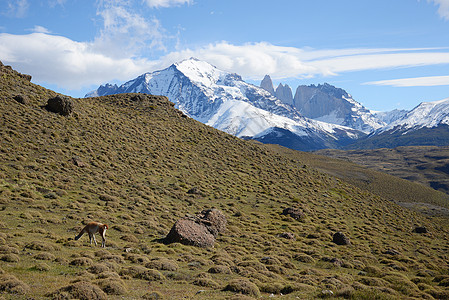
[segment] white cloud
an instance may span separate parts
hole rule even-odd
[[[438,6],[438,13],[443,19],[448,20],[449,20],[449,0],[428,0],[428,2],[432,2],[436,5]]]
[[[4,15],[12,16],[14,17],[21,18],[25,16],[29,8],[29,4],[27,0],[7,0],[2,3],[0,7],[3,12],[1,13]]]
[[[22,35],[0,34],[0,58],[4,63],[13,65],[17,70],[32,75],[35,81],[49,83],[65,88],[75,90],[95,84],[98,85],[115,79],[122,80],[127,80],[136,76],[150,69],[154,69],[154,63],[143,59],[119,58],[113,58],[98,52],[94,51],[91,44],[76,42],[64,37],[50,35],[42,33],[33,33],[26,35]]]
[[[363,84],[368,85],[391,86],[396,87],[416,87],[421,86],[419,87],[430,86],[444,86],[449,85],[449,76],[430,76],[426,77],[406,78],[399,79],[387,80],[367,82]]]
[[[334,76],[340,73],[368,70],[422,66],[430,65],[449,64],[449,52],[444,49],[387,49],[330,49],[326,50],[302,49],[291,47],[281,47],[266,43],[258,43],[239,45],[235,45],[225,42],[221,42],[196,49],[189,49],[171,53],[164,58],[165,61],[176,61],[194,56],[211,63],[222,69],[238,73],[247,78],[260,79],[267,73],[275,79],[280,79],[290,77]]]
[[[54,7],[58,5],[60,6],[64,6],[64,5],[67,0],[49,0],[48,3],[48,4],[50,7]]]
[[[64,88],[73,90],[100,84],[116,80],[123,81],[129,80],[145,72],[153,71],[167,67],[172,63],[191,57],[195,57],[207,61],[221,69],[239,74],[248,79],[259,80],[266,74],[270,74],[273,79],[292,78],[308,78],[316,76],[334,76],[340,73],[378,69],[401,68],[430,65],[449,64],[449,51],[442,49],[339,49],[316,50],[307,48],[282,47],[266,43],[256,43],[236,45],[224,41],[202,47],[172,52],[156,60],[147,59],[130,49],[117,52],[115,44],[126,46],[113,39],[125,38],[125,43],[139,43],[137,41],[126,39],[125,35],[133,32],[137,34],[132,38],[137,38],[140,30],[145,31],[147,24],[138,20],[130,23],[126,12],[116,11],[111,15],[104,14],[105,26],[101,36],[92,42],[76,42],[67,38],[43,33],[35,33],[27,35],[0,34],[0,58],[4,63],[12,65],[20,71],[32,75],[35,82],[53,84]],[[124,23],[118,22],[114,19],[117,15],[126,19]],[[113,49],[107,49],[108,44]]]
[[[36,25],[35,24],[34,28],[30,29],[30,31],[37,33],[44,33],[48,34],[51,33],[48,29],[42,26]]]
[[[37,25],[31,30],[36,33],[24,35],[0,34],[0,59],[3,63],[10,64],[19,71],[32,75],[35,82],[51,84],[69,90],[77,90],[81,88],[116,80],[124,81],[139,75],[144,72],[154,70],[160,67],[159,61],[151,61],[142,57],[152,51],[165,50],[165,42],[172,38],[167,36],[164,29],[156,18],[145,18],[139,13],[133,11],[128,0],[97,0],[97,15],[101,18],[102,26],[97,37],[93,41],[77,42],[65,37],[53,35],[44,27]],[[62,5],[64,0],[56,0],[58,4]]]
[[[152,8],[167,7],[177,6],[185,4],[190,4],[194,1],[190,0],[145,0],[144,2],[150,7]]]
[[[111,6],[97,10],[97,14],[103,18],[103,27],[99,35],[95,40],[93,46],[98,52],[115,57],[129,57],[138,56],[143,49],[152,49],[150,48],[164,49],[164,42],[166,38],[164,34],[164,30],[156,18],[148,20],[139,14],[131,12],[124,6]]]
[[[302,50],[295,48],[281,47],[266,43],[246,44],[241,46],[235,45],[226,42],[214,43],[201,48],[193,50],[188,49],[171,53],[164,57],[162,61],[171,62],[179,61],[186,58],[193,57],[206,61],[224,70],[237,73],[245,77],[250,78],[257,79],[266,74],[269,74],[279,78],[291,77],[299,75],[306,75],[320,73],[316,68],[306,64],[302,61],[300,55]]]

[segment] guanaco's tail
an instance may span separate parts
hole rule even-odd
[[[77,236],[75,236],[75,240],[77,240],[81,238],[86,231],[86,227],[85,226]]]

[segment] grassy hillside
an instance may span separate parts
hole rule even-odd
[[[447,223],[423,216],[304,165],[303,160],[278,153],[266,146],[240,140],[183,116],[166,98],[131,94],[84,99],[72,99],[75,111],[68,117],[45,111],[46,100],[56,94],[31,83],[10,69],[0,65],[0,298],[11,299],[77,298],[82,299],[245,299],[249,297],[269,298],[270,294],[283,299],[302,299],[322,297],[364,299],[428,298],[448,299],[449,227]],[[213,207],[220,209],[228,218],[227,230],[219,236],[214,248],[204,249],[177,243],[166,245],[159,242],[179,217]],[[108,223],[106,249],[88,245],[86,235],[77,241],[72,240],[86,222],[92,220]],[[286,207],[301,209],[305,215],[299,221],[281,214]],[[332,242],[332,234],[342,231],[351,241],[350,245],[340,246]],[[420,234],[411,232],[417,226],[425,226],[430,233]],[[24,104],[12,98],[19,94],[24,97]]]
[[[393,150],[389,149],[385,149],[352,151],[346,151],[329,149],[317,151],[319,155],[306,152],[301,152],[295,151],[275,145],[269,145],[270,148],[286,156],[302,161],[306,164],[316,169],[341,179],[344,181],[381,197],[395,202],[402,206],[408,207],[432,216],[449,217],[449,195],[442,191],[438,191],[427,186],[423,186],[420,181],[408,180],[408,176],[420,176],[419,171],[419,167],[414,168],[409,156],[398,153],[400,149]],[[428,152],[426,156],[418,150],[415,154],[416,158],[421,157],[421,160],[426,159],[435,158],[436,152]],[[448,179],[441,174],[441,184]],[[385,153],[396,153],[396,155],[381,155]],[[430,176],[431,170],[427,170],[427,174]],[[437,180],[435,175],[432,180]],[[419,148],[418,149],[425,150],[425,148]],[[390,173],[397,176],[388,175]]]
[[[380,171],[414,182],[416,182],[439,191],[449,194],[449,147],[425,146],[410,146],[408,147],[400,147],[392,149],[358,150],[347,151],[335,150],[323,150],[316,153],[332,157],[346,159],[367,167],[371,169]]]

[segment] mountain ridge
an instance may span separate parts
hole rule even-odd
[[[346,91],[326,83],[306,86],[301,84],[296,90],[295,97],[290,98],[290,86],[279,84],[275,92],[270,76],[266,75],[261,83],[261,87],[246,83],[238,74],[222,71],[206,62],[192,58],[174,64],[163,70],[143,74],[119,86],[108,84],[100,86],[97,90],[86,96],[103,95],[131,92],[137,92],[167,96],[184,113],[207,125],[245,139],[253,139],[267,143],[273,143],[299,150],[312,151],[327,148],[348,149],[404,146],[411,145],[449,145],[449,133],[444,125],[430,127],[425,125],[407,130],[410,134],[405,137],[399,129],[406,115],[413,115],[412,111],[407,112],[398,110],[384,113],[371,112],[358,102]],[[422,113],[409,120],[408,127],[434,118],[443,110],[449,116],[449,105],[440,104],[437,108],[429,110],[434,115],[425,117]],[[393,126],[399,127],[392,131]]]
[[[359,131],[342,126],[329,124],[306,118],[290,105],[284,103],[264,89],[244,82],[238,74],[230,73],[219,70],[206,62],[192,58],[174,64],[163,70],[144,74],[117,87],[111,85],[107,86],[102,86],[95,92],[85,95],[103,95],[130,92],[139,92],[166,96],[175,103],[175,107],[199,121],[208,125],[239,137],[251,138],[255,137],[260,138],[264,132],[271,132],[271,128],[281,128],[292,133],[291,137],[297,140],[298,150],[310,148],[309,137],[315,140],[314,149],[337,146],[340,140],[344,141],[365,135]]]

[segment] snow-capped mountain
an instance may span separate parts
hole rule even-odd
[[[355,149],[395,148],[401,146],[449,146],[449,97],[443,100],[432,102],[424,102],[420,104],[412,110],[403,115],[404,116],[382,128],[348,146],[348,148]]]
[[[192,58],[174,64],[163,70],[144,74],[119,86],[109,84],[101,86],[96,90],[86,95],[88,97],[133,92],[167,96],[175,105],[179,109],[189,116],[205,124],[239,137],[252,138],[263,140],[264,136],[270,134],[279,129],[285,130],[297,139],[297,149],[305,149],[310,150],[336,146],[340,143],[346,143],[364,135],[359,131],[345,127],[308,119],[303,116],[293,107],[284,103],[262,88],[244,82],[239,75],[220,70],[206,62]],[[311,139],[315,142],[315,146],[305,145]],[[277,142],[271,138],[269,142]]]
[[[345,126],[368,133],[369,133],[386,125],[380,120],[376,117],[367,109],[358,102],[353,99],[351,95],[341,88],[337,88],[329,84],[325,83],[320,85],[298,86],[294,99],[294,106],[306,117],[325,122]]]
[[[321,121],[328,123],[340,125],[352,128],[368,134],[386,125],[383,121],[378,118],[358,102],[353,99],[351,95],[341,88],[337,88],[329,84],[325,83],[317,85],[301,85],[297,87],[294,98],[288,96],[283,96],[291,88],[285,85],[280,84],[276,91],[276,96],[285,103],[294,106],[303,115],[308,118]],[[264,89],[271,92],[273,88],[272,82],[270,76],[266,75],[260,85]],[[283,93],[278,96],[278,88]]]
[[[405,132],[416,130],[426,127],[427,128],[431,128],[436,127],[440,125],[449,125],[449,98],[441,100],[432,102],[422,102],[412,110],[399,119],[382,128],[379,132],[384,132],[392,130],[399,130]]]
[[[392,123],[404,117],[408,112],[407,110],[403,110],[395,109],[391,111],[381,112],[372,112],[376,117],[387,125]]]

